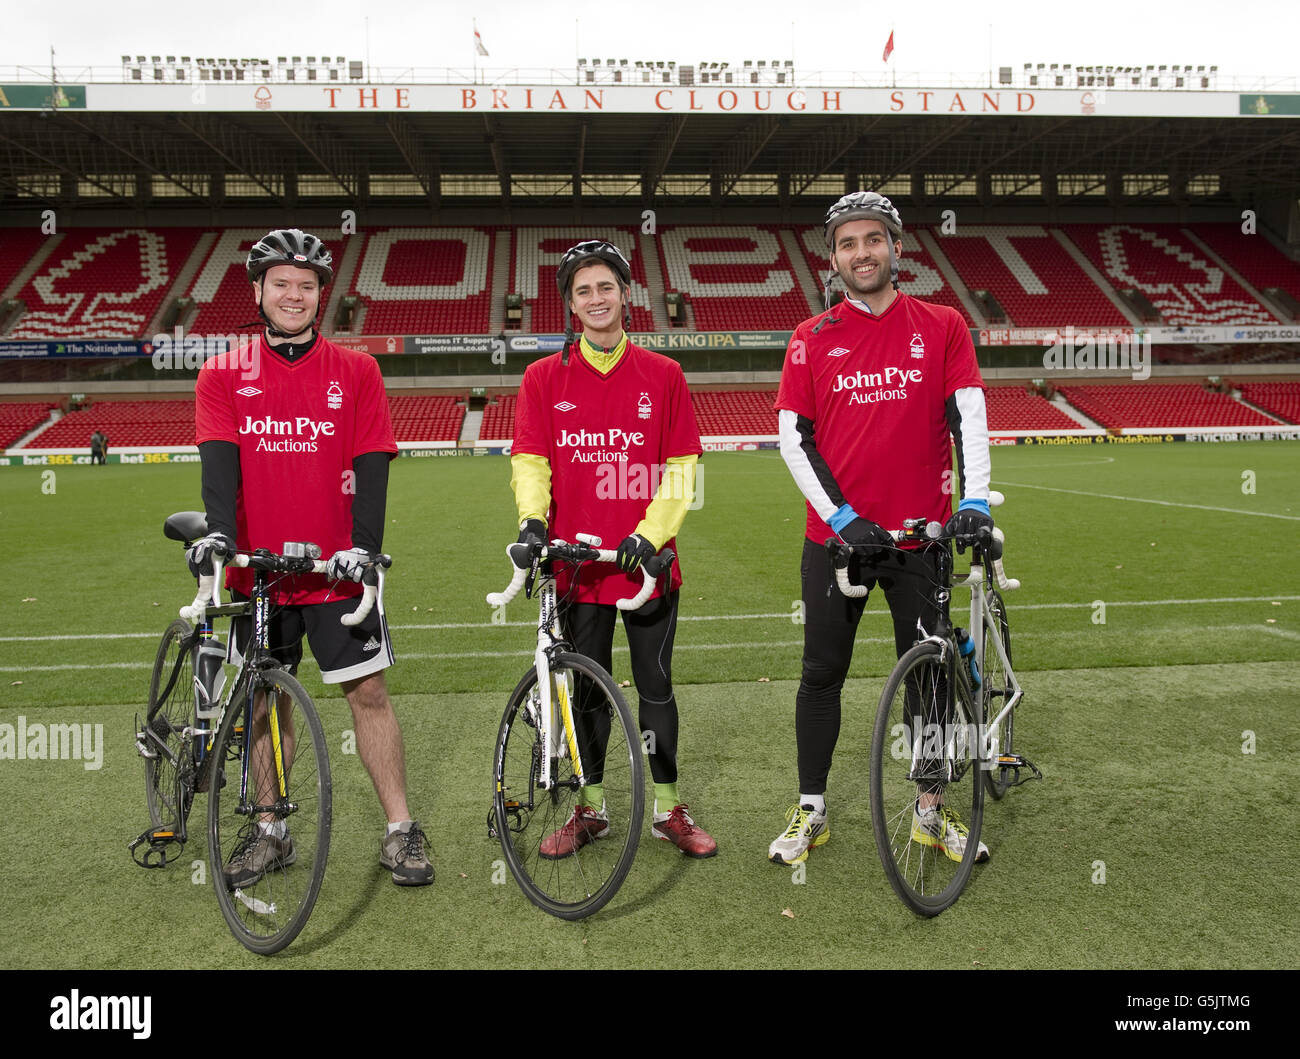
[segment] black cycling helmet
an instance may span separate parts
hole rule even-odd
[[[888,198],[871,191],[860,191],[843,196],[828,209],[824,223],[824,232],[828,247],[834,249],[834,231],[842,224],[857,219],[880,219],[896,241],[902,237],[902,223],[900,215]]]
[[[310,269],[317,273],[323,287],[333,280],[332,255],[318,237],[295,228],[274,230],[255,243],[248,254],[246,266],[249,281],[254,282],[273,266],[286,265]]]
[[[557,288],[567,307],[572,277],[580,265],[602,263],[608,265],[614,272],[624,290],[629,289],[631,282],[631,268],[629,262],[617,247],[607,241],[593,240],[579,243],[569,249],[561,258],[556,275]]]
[[[625,296],[623,302],[623,324],[625,331],[630,323],[630,298],[626,296],[631,284],[631,268],[629,262],[618,248],[611,243],[601,240],[591,240],[579,243],[569,249],[562,257],[556,273],[557,287],[564,306],[565,338],[562,354],[562,363],[567,366],[570,350],[576,339],[572,326],[569,304],[570,289],[573,276],[579,268],[595,264],[606,264],[613,271]]]

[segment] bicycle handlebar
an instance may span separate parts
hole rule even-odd
[[[1005,538],[1001,529],[993,527],[991,538],[981,540],[969,537],[960,538],[965,542],[982,548],[984,558],[991,564],[995,580],[1000,590],[1009,591],[1020,587],[1021,581],[1006,577],[1002,559]],[[958,539],[956,535],[947,535],[943,523],[918,519],[905,520],[905,529],[888,531],[895,542],[924,543]],[[832,539],[827,541],[828,546],[834,545],[837,586],[847,598],[861,598],[868,593],[867,585],[854,585],[848,578],[848,558],[855,550],[854,546]],[[1005,502],[1005,496],[997,491],[990,491],[989,506],[999,506]],[[973,566],[971,574],[954,585],[970,585],[979,580]]]
[[[549,558],[576,563],[587,561],[617,562],[617,551],[598,548],[587,542],[572,544],[558,540],[534,548],[532,554],[523,551],[527,546],[517,542],[508,546],[505,551],[514,569],[511,581],[504,591],[487,594],[486,601],[492,607],[501,606],[511,601],[523,586],[530,573],[534,560],[543,561]],[[670,568],[675,556],[671,549],[665,549],[641,565],[644,580],[641,590],[633,597],[617,600],[615,605],[620,611],[639,610],[652,595],[660,575]],[[516,561],[516,554],[528,560],[522,567]]]
[[[341,622],[346,627],[358,626],[370,613],[377,601],[382,607],[385,572],[393,561],[386,553],[372,557],[363,576],[363,592],[357,607],[352,611],[339,617]],[[326,574],[328,561],[289,557],[260,550],[254,553],[237,553],[231,557],[229,565],[245,568],[250,566],[296,573]],[[180,609],[180,616],[192,622],[203,622],[209,604],[215,607],[222,606],[218,596],[224,564],[222,557],[213,553],[213,573],[200,575],[198,593],[191,604]]]

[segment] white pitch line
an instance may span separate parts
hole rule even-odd
[[[1300,516],[1251,511],[1231,508],[1160,500],[1084,491],[1023,483],[1017,483],[998,479],[995,484],[1101,498],[1219,512],[1260,517],[1270,517],[1283,520],[1300,521]]]
[[[1269,626],[1264,626],[1263,631],[1273,635],[1290,639],[1300,640],[1300,633],[1290,630],[1277,628]]]
[[[1107,607],[1198,605],[1238,603],[1263,603],[1300,601],[1300,595],[1269,595],[1253,597],[1229,597],[1118,601],[1106,600]],[[33,643],[63,641],[118,639],[157,639],[161,634],[150,632],[146,633],[125,633],[61,634],[29,637],[11,636],[0,637],[0,642],[17,643]],[[391,624],[390,628],[397,631],[418,630],[447,630],[468,629],[485,631],[497,628],[536,628],[536,621],[492,623]],[[685,616],[679,616],[678,621],[714,621],[768,619],[791,620],[792,612]],[[1095,604],[1091,602],[1023,604],[1015,603],[1012,596],[1011,612],[1057,609],[1091,609]],[[864,615],[884,615],[889,612],[884,608],[864,610]]]

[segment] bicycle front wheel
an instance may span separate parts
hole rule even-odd
[[[979,696],[972,703],[966,687],[943,659],[937,643],[917,643],[900,658],[882,693],[872,737],[870,791],[871,818],[878,852],[892,888],[908,907],[925,917],[937,915],[956,901],[968,880],[977,856],[982,819],[984,784],[978,762]]]
[[[158,648],[151,678],[145,723],[136,736],[147,755],[144,760],[146,797],[152,826],[155,830],[171,829],[179,840],[184,840],[188,815],[192,804],[195,760],[193,742],[182,733],[195,722],[196,699],[194,678],[197,642],[193,628],[187,621],[177,618],[166,629]]]
[[[217,742],[219,771],[212,777],[208,820],[210,863],[219,905],[234,936],[251,951],[267,955],[281,950],[297,936],[310,916],[324,876],[331,834],[332,787],[324,733],[313,702],[294,676],[274,667],[241,682],[224,717]]]
[[[591,915],[612,899],[630,870],[640,837],[644,808],[644,770],[641,741],[628,705],[607,671],[581,654],[556,654],[551,671],[552,701],[566,692],[572,705],[573,731],[565,732],[561,710],[557,708],[551,747],[545,747],[541,731],[541,705],[535,669],[528,672],[511,695],[499,731],[494,762],[494,820],[506,861],[524,893],[539,907],[560,918],[575,920]],[[550,760],[551,788],[541,787],[542,758]],[[576,772],[572,747],[577,749],[583,776]],[[595,786],[603,792],[597,799],[588,788]]]
[[[1007,667],[998,656],[988,621],[986,622],[984,636],[984,661],[985,671],[982,675],[982,692],[984,703],[984,716],[990,724],[1004,708],[1012,693],[1007,681]],[[1012,657],[1009,627],[1002,597],[993,589],[988,596],[989,609],[996,624],[1009,663]],[[992,761],[987,763],[985,774],[989,792],[994,799],[1001,799],[1014,781],[1014,769],[998,768]],[[1014,753],[1013,741],[1014,709],[994,726],[999,753],[1010,754]]]

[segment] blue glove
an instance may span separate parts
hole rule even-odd
[[[617,565],[624,573],[631,574],[635,572],[643,562],[655,556],[658,550],[645,538],[637,533],[626,537],[617,549]]]
[[[236,550],[235,542],[225,534],[217,532],[209,534],[192,544],[186,551],[186,558],[191,572],[195,577],[205,574],[211,574],[213,570],[212,557],[216,555],[224,558],[233,554]]]

